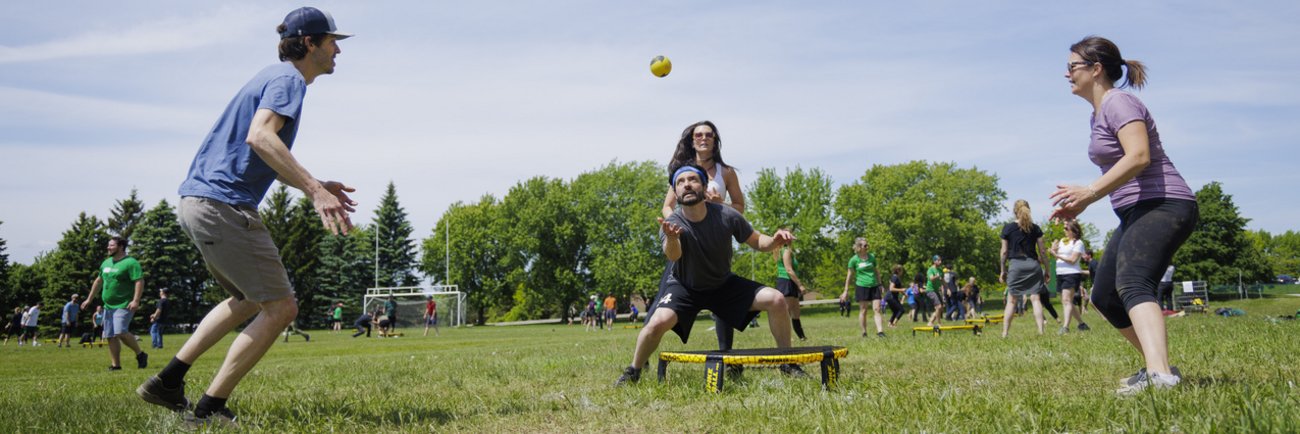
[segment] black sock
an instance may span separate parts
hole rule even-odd
[[[171,389],[182,386],[186,374],[191,365],[184,362],[174,357],[163,369],[158,375],[164,387]]]
[[[204,394],[199,401],[195,408],[194,413],[196,417],[205,417],[218,410],[224,408],[228,398],[217,398]]]
[[[792,322],[793,328],[797,335],[801,339],[806,339],[805,333],[802,328],[801,321],[800,319],[793,319]]]

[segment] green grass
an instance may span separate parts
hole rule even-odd
[[[830,307],[820,307],[804,315],[811,345],[847,345],[839,389],[822,392],[814,365],[805,366],[812,378],[786,378],[774,369],[751,368],[720,396],[703,393],[701,365],[671,364],[667,381],[659,384],[648,371],[640,384],[615,390],[609,386],[629,362],[637,330],[618,327],[613,332],[584,332],[580,326],[477,327],[451,330],[423,339],[415,329],[398,339],[352,339],[345,335],[313,330],[310,344],[295,335],[288,344],[278,343],[237,390],[229,405],[241,416],[244,430],[282,432],[963,432],[1287,432],[1300,431],[1300,401],[1295,384],[1300,377],[1300,322],[1268,319],[1300,309],[1300,298],[1283,297],[1217,304],[1245,309],[1249,316],[1229,318],[1198,314],[1169,320],[1173,359],[1185,374],[1184,384],[1175,390],[1127,398],[1115,397],[1116,380],[1141,366],[1136,353],[1094,313],[1088,315],[1094,332],[1036,336],[1024,318],[1015,321],[1012,338],[1002,341],[994,331],[979,338],[966,333],[912,337],[902,326],[885,339],[859,339],[855,321],[836,316]],[[133,389],[168,360],[185,336],[167,336],[168,350],[152,353],[153,368],[106,372],[106,349],[0,346],[0,432],[173,432],[182,428],[179,417],[136,399]],[[189,375],[189,396],[197,398],[217,367],[226,347],[222,343],[196,364]],[[715,343],[702,317],[688,346],[667,335],[661,350],[703,350]],[[767,347],[773,344],[766,325],[737,335],[737,347]]]

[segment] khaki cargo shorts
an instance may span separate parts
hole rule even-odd
[[[218,283],[236,299],[261,303],[293,297],[294,293],[278,250],[256,210],[248,207],[241,207],[208,198],[186,196],[181,199],[178,209],[179,224],[198,247],[209,271]]]

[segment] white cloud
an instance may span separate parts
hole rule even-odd
[[[250,34],[253,29],[267,27],[262,23],[248,19],[249,16],[268,16],[264,8],[250,4],[219,8],[215,10],[183,17],[179,16],[162,18],[147,22],[129,23],[120,28],[110,27],[103,22],[94,30],[59,39],[22,46],[0,46],[0,64],[51,61],[72,58],[95,57],[132,56],[167,53],[195,49],[215,45],[235,35]]]

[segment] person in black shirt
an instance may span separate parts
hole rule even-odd
[[[154,313],[150,315],[150,333],[152,341],[151,346],[158,349],[163,348],[163,340],[162,331],[166,324],[167,316],[169,309],[168,302],[169,302],[167,289],[159,289],[159,298],[156,304],[156,308]]]
[[[1006,224],[1003,228],[1001,236],[1000,265],[999,281],[1007,284],[1007,303],[1004,312],[1003,330],[1002,337],[1007,338],[1013,317],[1016,298],[1028,297],[1032,303],[1035,321],[1039,335],[1043,334],[1044,323],[1043,308],[1039,295],[1045,291],[1045,283],[1049,276],[1045,270],[1042,238],[1043,234],[1039,226],[1033,223],[1029,205],[1024,199],[1015,201],[1014,208],[1016,221]]]

